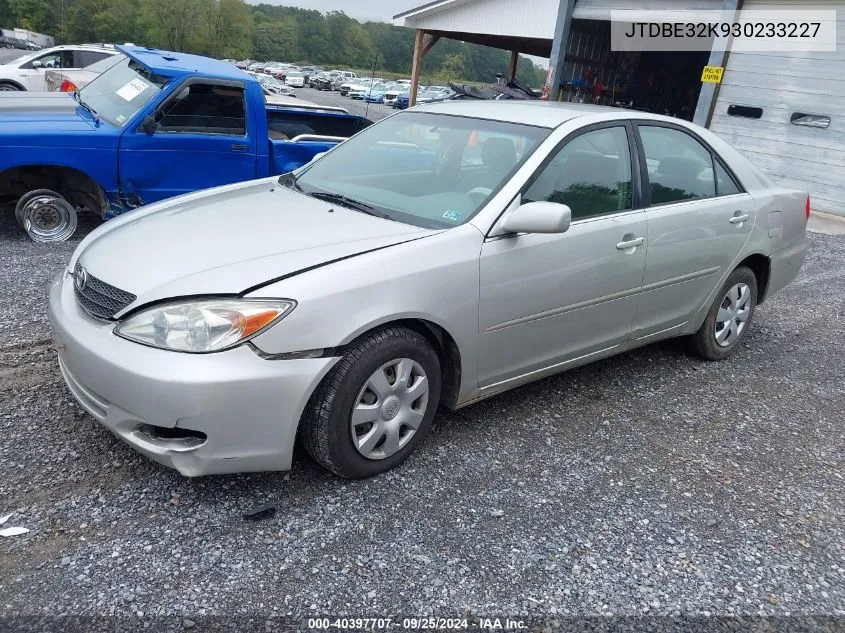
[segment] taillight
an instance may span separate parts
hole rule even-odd
[[[811,206],[810,197],[808,194],[806,201],[805,211],[806,215],[806,218],[808,221],[811,213]]]
[[[62,81],[60,89],[61,92],[77,92],[78,90],[77,86],[71,81],[67,79]]]

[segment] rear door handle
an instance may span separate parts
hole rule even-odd
[[[231,150],[235,152],[245,152],[249,150],[249,145],[247,144],[232,144],[231,146]]]
[[[616,246],[617,249],[622,251],[630,249],[635,248],[645,243],[645,238],[641,237],[636,238],[632,239],[618,243]]]
[[[745,222],[750,219],[750,214],[739,214],[739,211],[738,214],[731,217],[730,222],[732,224],[740,224]]]

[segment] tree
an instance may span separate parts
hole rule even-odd
[[[240,58],[248,56],[252,47],[251,39],[253,26],[251,13],[248,6],[241,0],[212,0],[211,4],[207,9],[207,53],[215,57]]]
[[[262,61],[289,61],[297,59],[298,53],[296,28],[294,24],[288,21],[268,21],[255,25],[253,33],[252,57]]]
[[[9,9],[14,17],[17,26],[39,33],[51,35],[57,35],[58,22],[57,15],[58,4],[51,0],[7,0]]]
[[[186,50],[186,45],[192,37],[196,37],[198,27],[205,21],[208,3],[203,0],[143,0],[142,11],[142,19],[151,40],[171,50],[180,51]]]

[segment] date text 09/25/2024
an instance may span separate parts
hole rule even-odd
[[[416,631],[481,630],[521,630],[529,627],[523,620],[507,618],[446,618],[433,617],[415,617],[398,619],[384,618],[309,618],[307,625],[310,630],[362,630],[383,631],[399,629]]]

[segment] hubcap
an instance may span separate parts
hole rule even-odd
[[[402,358],[388,362],[378,369],[368,378],[355,401],[350,420],[351,437],[354,445],[360,454],[369,459],[380,460],[392,456],[406,446],[418,429],[424,417],[427,408],[429,387],[427,377],[421,365],[412,359]]]
[[[742,334],[747,324],[750,315],[751,305],[750,300],[751,296],[750,287],[742,282],[731,287],[722,302],[716,318],[715,329],[715,336],[717,344],[722,347],[728,347],[735,343]]]

